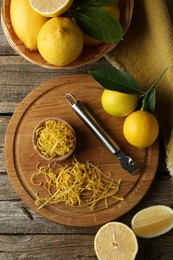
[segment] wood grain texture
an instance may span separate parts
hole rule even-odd
[[[82,228],[66,227],[62,225],[55,224],[43,218],[39,215],[28,208],[19,198],[9,183],[9,179],[7,175],[0,175],[0,181],[3,187],[2,197],[0,197],[1,202],[0,205],[0,234],[9,234],[6,236],[9,238],[12,236],[14,243],[19,243],[19,248],[23,241],[13,238],[17,238],[17,234],[22,234],[26,235],[30,233],[31,239],[41,233],[45,234],[45,240],[52,240],[52,246],[50,250],[49,246],[44,252],[44,247],[46,246],[45,242],[38,245],[37,250],[32,250],[32,244],[31,242],[29,251],[27,245],[23,249],[19,251],[17,247],[13,247],[9,239],[5,240],[3,235],[1,239],[1,248],[0,259],[4,260],[5,259],[28,259],[48,259],[52,260],[57,259],[64,260],[64,254],[68,253],[68,259],[96,259],[91,250],[93,246],[92,242],[89,243],[90,239],[88,234],[91,234],[91,241],[93,241],[97,228]],[[150,205],[160,204],[161,203],[165,205],[172,206],[172,187],[170,178],[167,174],[167,170],[165,167],[164,158],[162,155],[159,169],[155,180],[149,191],[139,204],[131,211],[120,218],[118,220],[130,225],[130,221],[132,217],[138,210]],[[171,231],[168,235],[164,235],[161,239],[156,238],[149,241],[140,240],[140,246],[139,251],[140,255],[139,260],[146,259],[145,255],[146,247],[146,242],[154,244],[160,251],[160,259],[172,259],[172,242],[173,232]],[[66,251],[63,255],[63,250],[61,251],[62,255],[58,255],[62,245],[56,243],[56,237],[59,236],[62,240],[69,237],[69,244],[66,240]],[[26,207],[33,217],[33,220],[28,219],[27,215],[23,212],[22,207]],[[81,249],[78,241],[86,238],[87,243],[84,249]],[[73,236],[69,236],[68,233],[75,234],[79,234],[79,239]],[[55,241],[52,236],[50,238],[51,233],[55,233]],[[4,139],[4,131],[2,131],[1,139]],[[85,250],[84,254],[80,254],[81,250]],[[3,173],[6,173],[4,166],[3,167]],[[2,160],[2,166],[5,163]],[[77,242],[75,244],[75,238]],[[161,171],[159,175],[159,170]]]
[[[55,235],[51,235],[21,236],[23,235],[12,237],[14,236],[0,236],[0,244],[6,245],[10,245],[10,252],[8,247],[0,248],[0,259],[5,259],[3,260],[10,259],[44,259],[48,260],[49,259],[85,259],[85,260],[92,259],[97,259],[94,252],[93,243],[93,236],[89,235],[82,236],[77,234],[73,235],[65,236],[64,237]],[[69,245],[71,248],[70,258],[69,257]],[[43,247],[42,251],[39,250],[40,247]],[[1,253],[3,249],[3,253]],[[58,252],[57,250],[58,247]]]
[[[86,73],[90,70],[97,69],[99,66],[104,67],[112,67],[103,57],[100,61],[90,65],[82,67],[78,69],[70,70],[67,74],[67,70],[57,70],[59,71],[52,70],[48,70],[35,65],[33,65],[18,56],[15,57],[7,56],[4,57],[0,56],[0,74],[1,72],[0,81],[0,93],[1,91],[0,100],[0,114],[8,113],[12,114],[23,99],[26,96],[39,85],[42,84],[48,80],[52,79],[56,77],[66,75],[78,73]]]
[[[94,234],[98,227],[74,227],[62,225],[57,224],[47,220],[35,212],[23,202],[11,186],[9,182],[8,176],[0,176],[1,181],[0,190],[1,188],[0,197],[0,220],[0,234],[38,234],[38,233],[43,234],[49,233],[52,234],[59,234],[59,235],[68,233],[75,234],[76,232],[80,234]],[[130,211],[124,215],[117,220],[125,223],[130,226],[131,219],[137,211],[150,205],[154,205],[161,204],[166,205],[172,207],[172,196],[171,192],[172,186],[169,176],[163,176],[163,174],[157,174],[155,179],[148,192],[138,205]],[[22,209],[25,208],[28,212],[28,214]],[[164,196],[158,196],[158,194],[164,194]],[[31,218],[27,216],[30,214]],[[170,236],[172,232],[171,230]]]
[[[63,75],[81,73],[85,73],[90,69],[109,67],[111,66],[104,58],[92,64],[76,69],[66,71],[62,70],[58,71],[45,69],[31,64],[24,59],[17,55],[9,45],[3,32],[0,23],[0,113],[3,112],[0,123],[0,141],[1,139],[0,150],[1,155],[0,164],[0,260],[19,260],[17,259],[31,260],[35,259],[40,260],[62,260],[66,259],[81,260],[97,259],[93,250],[93,240],[98,227],[74,227],[61,225],[47,220],[29,208],[20,198],[11,185],[5,167],[3,154],[4,150],[4,146],[3,142],[7,125],[12,114],[25,96],[26,96],[39,85],[58,76]],[[118,220],[130,226],[130,222],[132,218],[137,211],[151,205],[161,204],[173,207],[173,198],[172,181],[165,164],[165,156],[162,147],[156,176],[148,192],[136,207],[118,219]],[[173,251],[172,247],[173,241],[173,229],[170,232],[160,237],[147,240],[145,239],[138,239],[139,245],[139,252],[136,260],[146,260],[146,253],[151,245],[153,250],[159,250],[159,260],[173,260]],[[166,0],[171,16],[173,22],[173,9],[172,0]],[[29,211],[34,220],[29,219],[27,215],[23,210],[23,207]],[[153,259],[151,254],[149,259]],[[1,5],[3,0],[0,0]],[[3,92],[3,99],[1,94]]]
[[[81,235],[76,234],[74,235],[63,236],[51,235],[38,235],[32,236],[28,235],[6,236],[7,235],[0,236],[0,259],[6,260],[7,259],[24,259],[22,260],[31,259],[43,259],[50,260],[54,259],[59,260],[68,259],[81,260],[86,260],[91,259],[96,260],[97,258],[94,251],[93,244],[94,239],[92,235]],[[154,251],[156,251],[160,260],[171,260],[173,256],[173,251],[171,254],[171,246],[173,242],[173,238],[170,239],[166,234],[164,237],[156,238],[155,241],[149,239],[142,242],[140,239],[139,244],[139,251],[137,255],[136,260],[146,260],[146,256],[152,254],[154,257]],[[168,238],[170,240],[170,244],[166,243]],[[164,251],[162,254],[162,248],[164,244]],[[149,254],[149,249],[151,252]],[[71,248],[71,251],[68,249]]]
[[[156,172],[158,159],[158,147],[157,143],[146,149],[138,149],[131,146],[127,143],[123,136],[122,129],[124,118],[117,118],[115,120],[104,112],[100,102],[101,96],[103,89],[90,75],[81,74],[79,75],[71,75],[59,78],[49,81],[37,88],[26,97],[15,112],[8,126],[5,142],[5,158],[7,170],[11,180],[12,184],[23,200],[33,209],[43,216],[58,223],[76,226],[90,226],[102,224],[120,216],[128,211],[137,204],[145,194],[151,184]],[[56,205],[48,206],[39,210],[34,202],[37,191],[41,197],[46,195],[42,186],[36,186],[31,183],[31,177],[36,169],[37,163],[48,164],[35,152],[32,141],[32,135],[36,126],[40,121],[50,117],[56,117],[64,119],[71,124],[76,133],[77,139],[77,146],[74,154],[77,159],[82,162],[88,160],[97,165],[98,164],[104,172],[112,172],[111,178],[117,183],[120,178],[122,181],[120,192],[116,195],[124,198],[124,201],[120,202],[116,200],[108,200],[109,206],[106,210],[104,201],[98,205],[93,212],[88,212],[89,209],[66,206],[62,203]],[[71,109],[71,107],[65,99],[65,94],[71,92],[75,97],[88,106],[88,109],[93,112],[97,119],[104,127],[125,153],[132,157],[141,170],[140,174],[133,176],[120,167],[118,160],[108,153],[105,148],[87,128]],[[70,163],[72,159],[67,159],[64,164]]]

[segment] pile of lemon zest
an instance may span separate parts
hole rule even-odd
[[[58,164],[54,164],[54,169],[50,166],[52,165],[37,167],[37,172],[32,175],[31,178],[33,183],[36,184],[34,179],[39,177],[39,173],[44,176],[44,180],[43,184],[48,194],[45,198],[41,198],[36,194],[35,204],[41,208],[47,205],[63,202],[67,205],[74,206],[85,206],[93,211],[100,200],[105,200],[105,207],[108,208],[108,199],[109,197],[113,198],[117,200],[123,200],[123,198],[116,196],[117,191],[118,192],[121,181],[120,179],[116,184],[113,180],[106,179],[107,175],[100,170],[99,167],[87,161],[84,163],[79,162],[75,157],[71,166],[67,165],[63,166]]]
[[[65,155],[71,151],[75,144],[75,139],[74,134],[70,128],[64,123],[59,121],[53,120],[46,120],[44,124],[44,126],[39,127],[36,131],[35,135],[36,141],[36,146],[39,151],[48,159],[52,159],[56,156],[61,156]]]

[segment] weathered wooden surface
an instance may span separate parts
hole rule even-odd
[[[128,144],[123,137],[122,130],[122,125],[125,118],[117,118],[115,121],[104,112],[99,101],[102,91],[100,86],[89,74],[79,74],[77,75],[70,75],[56,78],[43,84],[25,98],[25,102],[22,102],[13,115],[6,133],[4,156],[6,163],[8,174],[15,189],[28,206],[43,216],[58,223],[79,226],[92,226],[99,225],[121,216],[132,208],[141,200],[146,193],[155,176],[158,162],[159,151],[157,142],[147,149],[138,149]],[[63,119],[70,123],[76,132],[77,140],[76,148],[73,155],[81,162],[88,160],[100,166],[103,172],[111,171],[112,175],[111,179],[116,183],[120,178],[122,181],[121,190],[115,195],[126,199],[120,203],[115,200],[108,200],[109,208],[106,210],[104,200],[96,206],[96,210],[91,213],[84,207],[80,208],[76,207],[65,207],[64,204],[53,205],[42,210],[38,209],[34,202],[33,195],[36,191],[41,196],[45,196],[42,186],[36,186],[31,183],[31,175],[35,172],[38,162],[45,164],[45,160],[41,160],[33,147],[32,138],[33,131],[40,121],[48,117],[58,117]],[[72,110],[71,106],[66,102],[65,95],[70,92],[79,100],[85,103],[107,130],[114,140],[116,140],[123,151],[132,157],[138,167],[142,170],[140,174],[132,176],[122,169],[118,161],[114,158],[88,129]],[[64,165],[71,162],[71,158],[65,162],[61,164]]]
[[[103,58],[94,64],[71,70],[62,70],[58,71],[45,69],[31,64],[15,54],[7,42],[0,25],[0,260],[33,259],[59,260],[68,259],[75,260],[77,259],[82,260],[97,259],[94,252],[93,243],[95,234],[99,227],[69,227],[48,221],[37,214],[25,205],[13,189],[11,185],[5,168],[3,152],[4,146],[4,138],[6,129],[11,116],[16,108],[26,95],[38,86],[48,80],[56,77],[62,75],[80,73],[85,73],[90,69],[94,69],[100,67],[108,67],[111,65]],[[129,225],[133,216],[138,210],[151,205],[162,204],[173,207],[172,181],[166,168],[163,144],[160,145],[162,146],[159,165],[156,177],[149,191],[139,204],[132,210],[117,220]],[[139,252],[136,260],[153,259],[169,260],[173,259],[173,230],[168,233],[157,238],[145,240],[143,239],[138,239],[139,243]],[[170,12],[173,18],[173,7],[172,0],[167,0]]]

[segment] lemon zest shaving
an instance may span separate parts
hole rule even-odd
[[[75,139],[74,134],[70,128],[64,123],[60,121],[52,120],[45,120],[44,125],[36,129],[35,137],[36,139],[36,146],[39,151],[48,159],[52,159],[56,156],[61,156],[65,155],[71,151],[75,144]]]
[[[85,206],[93,211],[100,200],[105,200],[105,207],[108,208],[108,198],[113,198],[117,200],[125,200],[121,197],[116,196],[117,191],[118,192],[121,181],[119,178],[118,183],[114,183],[114,181],[110,179],[110,172],[108,176],[100,170],[99,166],[93,164],[88,161],[84,163],[79,162],[76,158],[74,158],[71,166],[67,165],[63,166],[59,164],[55,163],[52,168],[50,163],[46,166],[37,166],[37,170],[31,177],[31,182],[36,185],[40,185],[40,181],[38,184],[36,181],[38,177],[42,176],[44,180],[42,183],[48,194],[46,197],[40,197],[36,194],[35,204],[41,208],[47,205],[63,202],[67,205],[76,206]]]

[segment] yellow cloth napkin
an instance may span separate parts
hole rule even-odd
[[[110,61],[113,66],[123,68],[139,82],[144,90],[149,88],[151,84],[167,66],[169,68],[157,85],[157,90],[156,111],[160,125],[161,133],[164,137],[167,155],[167,167],[173,177],[173,130],[172,132],[173,124],[173,27],[165,0],[136,0],[134,3],[134,10],[132,20],[128,31],[121,42],[109,53],[105,57]]]

